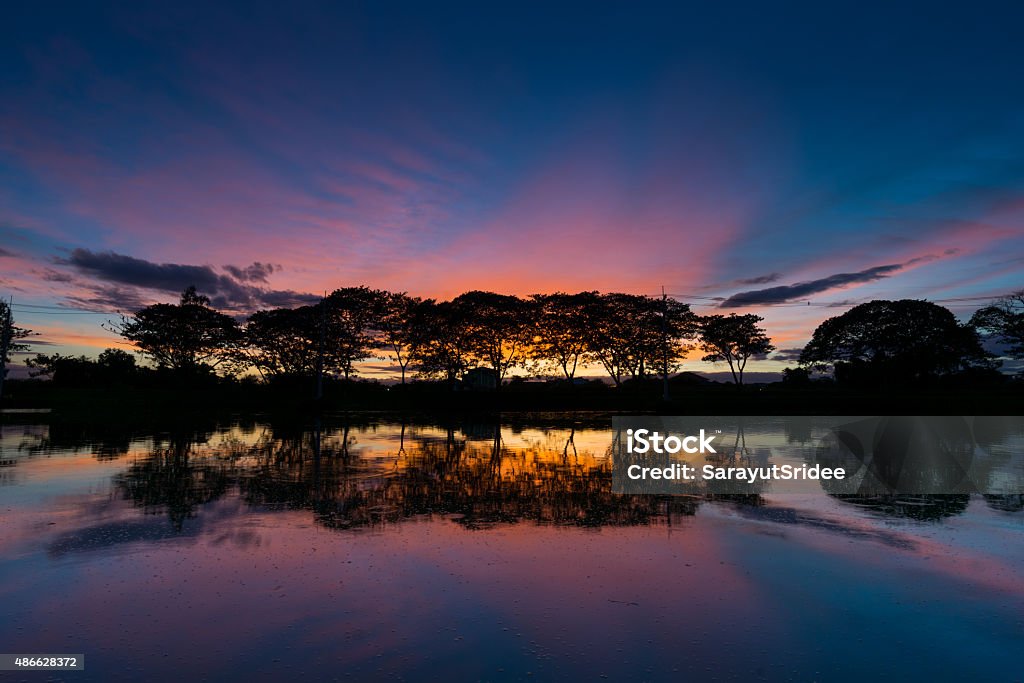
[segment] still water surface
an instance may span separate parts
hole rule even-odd
[[[880,500],[846,499],[819,493],[728,497],[634,496],[611,494],[611,418],[558,415],[514,421],[439,425],[377,416],[337,417],[301,426],[250,421],[130,431],[115,426],[70,428],[7,415],[0,440],[0,653],[85,653],[84,673],[0,673],[0,680],[161,681],[277,680],[302,676],[311,680],[817,680],[1021,680],[1020,645],[1024,640],[1024,514],[1020,497],[940,496]]]

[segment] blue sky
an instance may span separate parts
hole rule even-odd
[[[852,3],[559,5],[270,3],[28,4],[9,8],[0,41],[0,292],[14,297],[19,318],[57,348],[95,351],[116,341],[98,325],[113,312],[167,299],[197,279],[226,310],[290,304],[338,286],[364,284],[441,298],[474,288],[519,293],[590,289],[656,293],[662,287],[706,313],[728,300],[760,313],[780,348],[799,348],[820,320],[870,298],[926,298],[941,301],[963,317],[990,298],[1020,288],[1024,246],[1024,54],[1019,38],[1024,6],[1015,3],[925,4]]]

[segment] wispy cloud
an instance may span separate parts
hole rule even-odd
[[[244,282],[259,282],[266,283],[268,277],[277,271],[281,270],[282,266],[269,263],[254,262],[250,265],[245,267],[240,267],[232,265],[224,265],[223,269],[233,276],[237,280]]]
[[[932,260],[938,257],[927,256],[912,259],[903,263],[881,265],[850,273],[838,273],[825,277],[798,283],[742,292],[730,296],[720,303],[720,308],[734,308],[758,305],[769,305],[789,302],[836,289],[840,289],[854,285],[872,282],[886,278],[910,266]]]
[[[769,274],[748,278],[743,278],[736,280],[737,283],[749,285],[766,284],[777,281],[782,277],[781,273],[774,272]]]

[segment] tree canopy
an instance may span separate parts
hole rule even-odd
[[[10,362],[10,353],[28,351],[28,345],[17,340],[25,339],[32,335],[32,331],[15,325],[12,311],[7,302],[0,301],[0,352],[4,353],[0,361],[0,365]]]
[[[702,360],[712,362],[724,361],[728,363],[735,385],[740,388],[743,384],[743,376],[747,363],[751,357],[768,353],[775,349],[763,328],[758,325],[764,318],[753,314],[733,314],[726,315],[710,315],[702,318],[700,334],[701,348],[706,354]]]
[[[0,301],[0,395],[2,397],[3,383],[7,373],[7,365],[10,361],[11,354],[15,352],[24,352],[29,346],[16,340],[28,338],[32,334],[31,330],[14,325],[13,312],[7,302]]]
[[[532,303],[514,296],[481,291],[470,291],[459,296],[451,302],[464,313],[465,337],[470,357],[479,364],[492,370],[500,383],[510,369],[524,364],[528,348],[533,338],[533,319],[535,308]]]
[[[591,298],[586,308],[586,325],[577,332],[583,336],[589,358],[597,361],[606,370],[616,387],[628,376],[639,379],[661,372],[671,372],[690,348],[698,328],[698,317],[690,311],[688,305],[669,298],[658,299],[650,296],[616,293],[608,293]]]
[[[384,351],[387,358],[393,359],[400,369],[401,383],[405,385],[407,369],[413,359],[413,349],[416,338],[416,309],[421,304],[421,300],[403,293],[386,292],[382,298],[376,326],[379,332],[378,347]]]
[[[422,378],[442,378],[456,386],[473,368],[487,368],[500,383],[520,367],[535,375],[546,371],[572,381],[582,366],[603,368],[616,387],[628,380],[672,373],[695,345],[703,351],[702,361],[727,363],[736,387],[742,387],[748,362],[775,350],[758,314],[697,315],[686,304],[671,298],[611,292],[556,293],[523,297],[473,290],[447,301],[423,300],[408,295],[363,287],[339,288],[314,305],[256,311],[242,325],[210,306],[210,301],[191,287],[184,292],[178,304],[154,304],[125,319],[116,330],[159,367],[177,370],[226,370],[228,374],[248,366],[265,378],[326,376],[351,379],[367,358],[391,359],[404,384],[407,370]],[[1024,292],[977,311],[970,325],[961,324],[949,310],[924,300],[871,301],[821,323],[800,355],[801,372],[786,374],[787,383],[808,382],[810,369],[833,369],[837,380],[871,384],[918,381],[971,369],[992,372],[993,360],[981,347],[978,330],[999,336],[1017,356],[1024,352],[1021,327],[1024,316]],[[53,357],[69,369],[71,359]],[[38,367],[46,367],[45,357],[40,356]]]
[[[245,342],[242,350],[251,365],[264,377],[274,377],[286,375],[300,376],[305,375],[310,376],[316,371],[320,339],[321,309],[316,306],[304,306],[294,309],[277,309],[258,311],[249,317],[245,329]]]
[[[75,356],[58,354],[38,354],[26,360],[26,366],[30,369],[29,376],[47,378],[60,386],[83,386],[121,384],[129,382],[136,376],[138,369],[135,356],[121,349],[108,348],[99,354],[98,358],[93,359],[83,355]]]
[[[971,325],[981,333],[995,337],[1000,342],[1007,345],[1006,354],[1013,358],[1024,358],[1024,290],[1020,290],[1006,297],[1000,299],[977,311],[971,319]]]
[[[189,287],[182,294],[178,304],[154,304],[146,307],[131,316],[124,316],[115,330],[129,341],[133,342],[142,353],[154,361],[157,366],[183,372],[191,372],[214,368],[229,360],[241,337],[240,328],[234,319],[210,307],[210,299],[197,293],[196,287]]]
[[[426,299],[413,308],[412,314],[414,319],[411,346],[412,361],[421,375],[425,377],[441,377],[450,382],[454,382],[470,367],[472,346],[470,335],[472,311],[465,301],[456,300],[441,302]]]
[[[820,324],[800,356],[800,364],[821,369],[833,366],[838,381],[880,384],[899,382],[914,382],[974,367],[987,367],[991,365],[991,358],[982,348],[976,330],[969,325],[962,325],[948,309],[930,302],[919,300],[875,300],[857,306]]]
[[[599,295],[595,292],[584,292],[575,294],[558,293],[543,295],[533,295],[532,300],[535,307],[535,315],[533,319],[533,334],[530,356],[541,369],[548,367],[558,368],[567,380],[572,380],[580,366],[592,360],[592,353],[588,347],[586,334],[580,333],[591,325],[591,313],[596,307]]]

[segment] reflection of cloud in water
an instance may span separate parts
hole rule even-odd
[[[239,549],[251,549],[261,546],[263,542],[260,532],[250,529],[228,528],[224,530],[221,523],[238,516],[245,511],[238,501],[226,500],[205,506],[203,513],[183,521],[181,525],[170,524],[164,519],[155,515],[127,518],[117,517],[93,524],[88,524],[60,533],[47,546],[48,554],[53,557],[104,551],[116,547],[125,547],[139,543],[182,543],[193,544],[202,536],[212,545],[227,545]],[[109,505],[87,500],[80,503],[80,508],[84,511],[94,510],[99,515],[111,516]],[[77,519],[90,521],[93,517],[78,515]],[[62,524],[66,526],[74,522],[66,519]]]
[[[138,520],[110,522],[98,525],[81,527],[62,534],[52,541],[48,547],[49,554],[54,557],[94,551],[104,551],[114,546],[136,543],[149,543],[169,541],[191,541],[198,537],[202,528],[201,521],[177,529],[158,519],[144,518]]]
[[[900,549],[911,550],[915,547],[915,543],[905,535],[884,529],[872,528],[818,515],[803,509],[785,507],[775,504],[769,506],[740,504],[735,507],[736,511],[742,516],[753,520],[785,525],[797,525],[861,540],[870,540]]]

